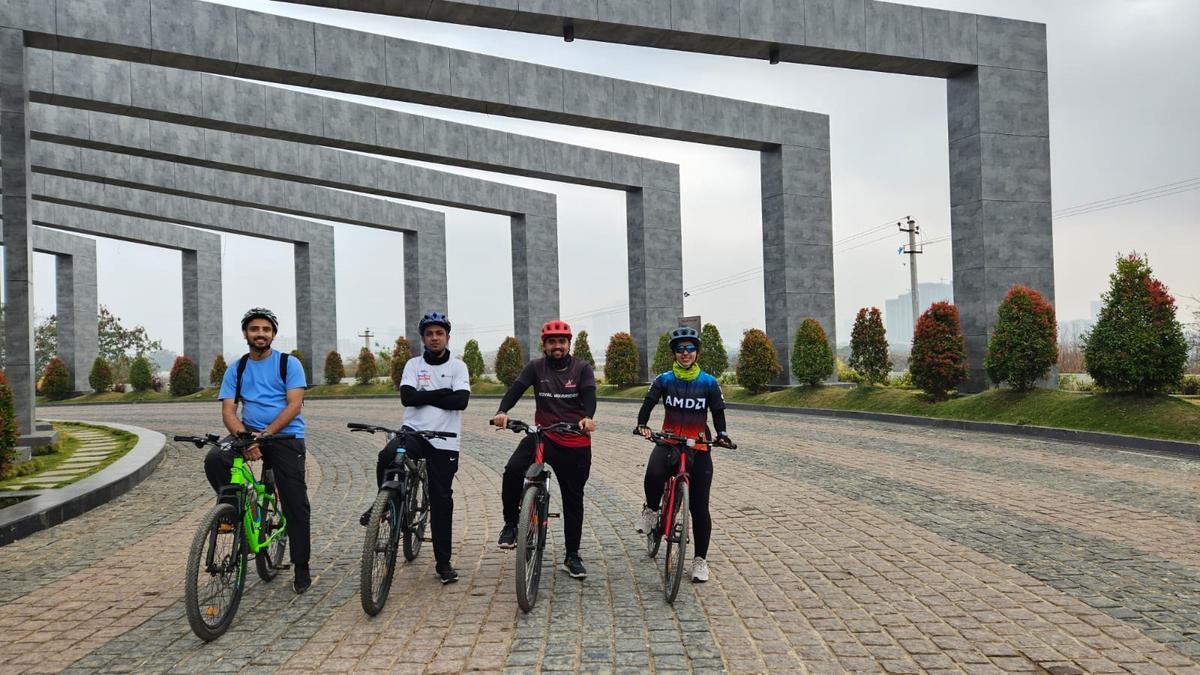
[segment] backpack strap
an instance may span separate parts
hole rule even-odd
[[[249,356],[249,354],[245,354],[240,358],[236,369],[235,400],[235,405],[241,403],[242,399],[241,393],[243,373],[245,371]]]
[[[287,378],[288,362],[290,354],[280,351],[280,378],[286,391],[287,385]]]

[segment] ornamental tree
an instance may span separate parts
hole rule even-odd
[[[759,329],[750,329],[744,332],[736,372],[737,382],[752,393],[758,393],[766,390],[768,384],[774,380],[784,370],[780,364],[777,351],[765,332]]]
[[[606,350],[605,379],[608,383],[621,387],[629,386],[637,382],[638,376],[640,354],[631,335],[626,332],[618,332],[612,336]]]
[[[1089,333],[1083,336],[1085,367],[1097,385],[1109,391],[1127,391],[1146,395],[1165,390],[1179,383],[1187,365],[1188,345],[1176,315],[1175,301],[1165,285],[1153,276],[1148,260],[1134,253],[1117,260],[1097,323]]]
[[[49,359],[42,372],[42,388],[46,397],[52,400],[67,398],[71,393],[70,373],[64,361],[59,356],[54,356]]]
[[[144,355],[137,355],[133,360],[129,368],[129,373],[130,383],[135,391],[140,392],[149,391],[154,385],[154,376],[150,362]]]
[[[1007,383],[1016,391],[1029,391],[1037,380],[1044,376],[1058,360],[1057,327],[1054,309],[1036,290],[1018,284],[1013,286],[999,306],[996,325],[988,343],[984,366],[989,378],[996,384]]]
[[[701,368],[706,372],[718,378],[728,369],[729,365],[728,355],[720,333],[715,324],[705,323],[701,330],[702,349],[698,361]]]
[[[463,360],[468,370],[470,382],[473,384],[479,381],[483,374],[485,369],[485,363],[480,349],[478,343],[475,339],[471,339],[465,344],[463,352]]]
[[[594,368],[595,364],[588,339],[588,332],[584,329],[575,337],[572,354],[574,358],[586,362]]]
[[[498,379],[507,386],[511,385],[520,374],[524,366],[524,357],[520,343],[515,337],[507,336],[502,342],[498,350],[494,367]]]
[[[332,350],[327,355],[325,361],[324,376],[325,384],[330,385],[338,384],[345,376],[345,366],[342,358],[337,350]]]
[[[960,385],[968,376],[965,348],[965,340],[962,333],[957,308],[952,304],[944,301],[933,304],[919,319],[915,329],[909,364],[913,385],[923,390],[937,401],[948,397],[948,393]]]
[[[828,343],[827,335],[816,319],[809,317],[803,320],[794,337],[790,364],[792,374],[798,382],[814,386],[824,381],[833,373],[835,364],[833,352]]]
[[[656,375],[671,370],[674,362],[674,358],[670,343],[670,334],[665,332],[660,335],[652,365],[653,374]]]
[[[375,356],[368,347],[363,347],[360,351],[357,362],[356,381],[361,385],[369,384],[377,375],[377,365]]]
[[[195,362],[187,356],[178,356],[175,360],[169,375],[169,391],[174,396],[181,396],[193,393],[199,389],[199,375]]]
[[[851,342],[851,352],[848,365],[869,384],[879,384],[886,383],[893,364],[890,360],[886,333],[879,308],[874,307],[859,309],[852,331]]]
[[[214,386],[220,387],[227,370],[227,363],[222,355],[217,355],[214,361],[209,374],[209,383]]]
[[[113,372],[107,361],[103,357],[97,356],[94,361],[89,376],[89,385],[92,389],[97,394],[106,392],[110,390],[113,384]]]

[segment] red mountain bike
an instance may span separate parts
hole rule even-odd
[[[690,458],[695,452],[696,440],[667,432],[651,432],[647,440],[672,448],[667,462],[678,462],[677,471],[666,479],[658,511],[658,521],[654,528],[646,534],[647,551],[650,558],[655,558],[662,541],[667,541],[664,556],[664,597],[667,603],[673,603],[679,589],[687,556],[687,546],[690,534],[690,477],[687,469]],[[720,446],[735,450],[737,445],[727,441]],[[640,436],[640,432],[636,428],[633,433]]]

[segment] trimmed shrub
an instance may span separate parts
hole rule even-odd
[[[98,394],[109,391],[113,385],[113,372],[107,361],[102,357],[98,356],[94,361],[89,376],[89,384],[93,391]]]
[[[856,370],[850,367],[840,359],[836,359],[837,382],[862,384],[866,381],[865,377]]]
[[[1181,381],[1178,388],[1178,393],[1184,395],[1200,395],[1200,376],[1192,375],[1186,375]]]
[[[401,386],[401,382],[405,365],[411,358],[411,350],[409,342],[404,336],[399,336],[396,341],[390,357],[390,370],[389,375],[395,389],[399,390]]]
[[[15,458],[15,450],[19,434],[18,424],[15,418],[15,410],[13,393],[3,372],[0,372],[0,477],[8,477]]]
[[[212,367],[209,374],[209,381],[210,385],[218,387],[221,385],[228,367],[223,355],[218,355],[214,360]]]
[[[327,355],[325,361],[324,376],[325,384],[330,385],[334,385],[340,383],[341,379],[345,377],[345,370],[342,357],[336,350],[332,350]]]
[[[652,375],[656,375],[671,370],[674,362],[674,356],[669,343],[670,338],[669,333],[664,332],[660,336],[652,364]]]
[[[42,378],[42,390],[45,396],[52,400],[59,400],[69,397],[71,393],[70,373],[64,361],[59,357],[55,356],[48,361],[43,371]]]
[[[913,384],[911,371],[906,370],[895,377],[890,379],[888,386],[896,388],[906,389],[910,389],[914,388]]]
[[[701,330],[702,348],[698,360],[701,369],[719,379],[729,367],[728,355],[720,333],[715,324],[705,323]]]
[[[999,306],[997,322],[988,343],[984,366],[989,378],[996,384],[1007,383],[1016,391],[1027,391],[1033,388],[1034,383],[1045,375],[1058,360],[1057,327],[1054,308],[1036,291],[1018,284],[1013,286]]]
[[[1058,388],[1063,391],[1082,392],[1090,392],[1094,391],[1094,386],[1091,382],[1083,381],[1080,375],[1076,374],[1064,374],[1059,377]]]
[[[750,329],[744,332],[736,370],[737,382],[751,393],[761,393],[777,377],[782,373],[783,369],[779,362],[777,351],[765,332],[759,329]]]
[[[877,307],[859,309],[852,331],[851,344],[851,352],[848,365],[859,375],[861,380],[869,384],[885,384],[893,365],[889,357],[889,348],[880,311]]]
[[[193,393],[199,389],[199,378],[198,369],[195,363],[189,356],[177,356],[174,362],[169,377],[169,391],[174,396],[183,396]]]
[[[612,336],[606,350],[605,380],[609,383],[619,387],[625,387],[638,382],[640,354],[632,337],[628,332],[618,332]]]
[[[311,365],[304,355],[302,351],[298,349],[294,349],[289,354],[299,362],[305,375],[306,385],[312,371],[310,365]]]
[[[120,393],[122,394],[127,392],[127,385],[124,383],[114,383],[111,390],[115,393]]]
[[[140,392],[145,392],[152,388],[154,379],[150,362],[144,355],[138,355],[133,361],[130,366],[130,383],[135,391]]]
[[[909,365],[913,385],[923,390],[937,401],[948,397],[948,393],[960,385],[968,376],[965,349],[965,342],[961,329],[957,307],[945,301],[933,304],[919,319],[915,329]]]
[[[1117,259],[1117,269],[1110,277],[1110,290],[1103,295],[1104,304],[1095,327],[1083,337],[1086,369],[1098,386],[1108,391],[1128,391],[1145,395],[1169,389],[1179,383],[1185,370],[1188,356],[1188,345],[1176,315],[1175,301],[1164,284],[1155,278],[1147,260],[1134,253]]]
[[[377,375],[377,366],[375,356],[366,346],[360,350],[357,362],[357,368],[355,376],[357,382],[362,385],[369,384]]]
[[[524,366],[524,357],[520,343],[515,337],[507,336],[502,342],[498,350],[494,366],[497,377],[504,385],[509,386],[516,380]]]
[[[595,362],[590,347],[587,330],[582,330],[575,336],[572,355],[578,360],[585,361],[594,368]]]
[[[810,317],[803,320],[794,337],[790,363],[792,375],[801,383],[813,386],[820,384],[834,372],[834,356],[825,332],[818,321]]]
[[[465,344],[463,352],[463,360],[468,370],[470,381],[472,384],[477,383],[484,373],[485,365],[477,340],[471,339]]]

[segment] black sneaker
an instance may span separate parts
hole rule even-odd
[[[579,579],[584,579],[588,576],[579,554],[568,554],[563,563],[563,568],[572,578]]]
[[[435,568],[440,580],[443,585],[457,582],[458,578],[458,573],[449,562],[445,563],[437,563]]]
[[[505,524],[502,529],[498,541],[498,546],[503,549],[514,549],[516,545],[517,531],[517,526],[514,524]]]
[[[293,588],[296,594],[302,594],[310,588],[312,584],[312,580],[309,571],[306,569],[296,568],[295,572],[295,576],[293,584]]]
[[[364,527],[368,526],[370,522],[370,518],[373,506],[362,513],[359,519],[360,525]]]

